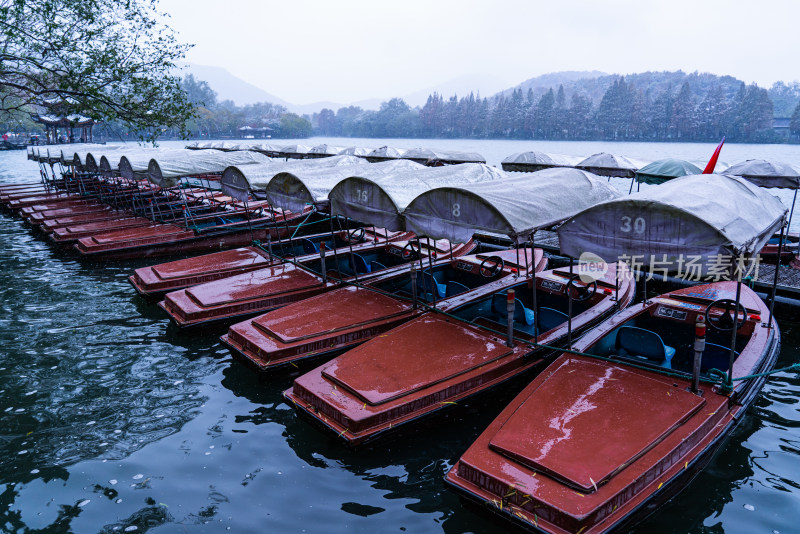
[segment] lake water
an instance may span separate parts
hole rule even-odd
[[[220,330],[184,334],[171,327],[159,308],[138,298],[125,279],[140,263],[130,262],[93,266],[50,247],[18,219],[1,214],[0,223],[0,437],[0,531],[5,532],[364,532],[504,533],[504,526],[467,508],[442,483],[444,473],[514,394],[506,391],[479,404],[459,408],[417,433],[409,433],[367,449],[350,450],[296,417],[281,395],[293,378],[284,372],[263,380],[230,356],[217,340]],[[798,532],[800,515],[800,376],[784,373],[772,376],[744,420],[708,468],[673,501],[635,529],[636,533]],[[669,155],[703,162],[712,153],[714,145],[666,144],[541,143],[494,141],[338,140],[314,139],[298,142],[372,146],[425,146],[481,152],[495,166],[510,153],[532,149],[580,156],[606,151],[650,161]],[[726,145],[721,159],[731,163],[754,157],[767,157],[800,164],[800,147],[780,145]],[[37,181],[39,171],[23,152],[1,152],[0,183]],[[778,367],[797,362],[800,333],[795,325],[782,322],[783,348]]]

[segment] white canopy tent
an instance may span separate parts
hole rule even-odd
[[[577,169],[563,168],[554,168],[531,173],[515,174],[498,182],[484,182],[471,184],[440,187],[425,192],[416,197],[403,212],[407,230],[420,235],[438,239],[445,238],[455,242],[465,242],[478,230],[506,235],[516,242],[525,242],[538,229],[549,228],[585,209],[598,203],[620,197],[621,193],[598,176]]]
[[[291,159],[301,159],[306,158],[312,147],[306,145],[295,144],[291,145],[287,145],[282,147],[278,153],[278,156]]]
[[[362,165],[370,165],[365,160],[352,156],[336,156],[328,158],[319,159],[287,160],[277,159],[254,165],[234,165],[226,168],[222,175],[221,182],[222,191],[228,195],[243,201],[247,199],[248,193],[253,190],[266,188],[275,175],[282,172],[299,172],[303,170],[321,171],[339,167]]]
[[[228,167],[234,165],[248,165],[268,162],[269,158],[256,152],[244,151],[226,152],[211,150],[204,150],[198,151],[184,150],[180,154],[170,155],[166,157],[158,155],[152,158],[148,165],[148,180],[162,187],[174,187],[182,177],[221,173]]]
[[[330,192],[339,182],[354,175],[369,179],[419,170],[421,166],[417,163],[405,160],[390,161],[371,164],[360,158],[361,163],[353,165],[322,168],[306,166],[280,172],[273,177],[266,186],[267,197],[274,206],[294,211],[298,211],[308,204],[320,205],[327,202]]]
[[[147,177],[148,168],[150,161],[156,154],[164,160],[170,157],[174,157],[179,158],[186,157],[199,152],[183,149],[153,149],[137,150],[127,151],[120,157],[118,167],[122,177],[130,180]]]
[[[103,147],[99,144],[71,144],[61,147],[48,148],[48,160],[59,160],[66,165],[74,165],[80,168],[85,167],[87,155],[91,152],[99,149],[112,147],[116,148],[117,145],[111,145]]]
[[[363,147],[359,147],[351,146],[353,147],[348,147],[341,150],[337,155],[350,155],[364,157],[371,152],[373,149]]]
[[[104,176],[111,176],[115,171],[119,171],[120,167],[121,156],[132,157],[139,154],[145,155],[149,153],[150,157],[159,152],[164,152],[168,149],[163,149],[148,147],[131,146],[126,147],[122,150],[105,152],[101,153],[96,152],[92,153],[93,158],[99,155],[98,164],[98,171]],[[146,172],[146,166],[150,159],[143,163],[145,168],[138,172]]]
[[[395,231],[405,229],[402,212],[414,198],[424,192],[437,187],[462,185],[474,183],[499,180],[507,177],[506,173],[495,168],[482,164],[461,164],[441,167],[425,167],[415,170],[405,170],[376,177],[351,176],[340,182],[330,191],[331,214],[349,217],[362,222]]]
[[[308,151],[307,156],[310,157],[314,157],[318,158],[323,157],[328,157],[338,155],[345,149],[344,147],[327,145],[328,144],[321,144],[313,147]]]
[[[106,145],[102,146],[95,146],[95,148],[85,154],[85,167],[88,172],[96,172],[100,171],[99,163],[103,155],[108,155],[112,157],[116,156],[118,157],[126,151],[133,150],[144,150],[144,148],[136,145]]]
[[[513,154],[505,158],[501,163],[503,170],[511,172],[533,172],[554,167],[574,167],[583,159],[579,157],[556,154],[552,154],[536,151],[527,151]]]
[[[740,176],[759,186],[769,188],[776,188],[797,189],[800,185],[800,171],[787,163],[777,162],[772,162],[761,159],[753,159],[741,162],[734,165],[725,170],[724,174]]]
[[[599,153],[588,157],[576,164],[575,167],[586,170],[595,174],[612,177],[633,177],[637,169],[645,165],[643,162],[634,161],[624,156],[613,155],[608,153]]]
[[[561,252],[575,258],[586,252],[594,253],[608,262],[636,256],[644,266],[656,265],[661,269],[674,272],[684,270],[692,258],[705,275],[720,256],[755,255],[783,224],[788,210],[777,198],[743,179],[724,175],[701,174],[682,177],[628,196],[604,202],[582,211],[558,228]]]
[[[415,148],[407,150],[402,156],[402,159],[408,159],[423,164],[435,161],[445,164],[472,163],[486,163],[485,157],[477,153],[462,152],[456,151],[444,151],[425,148]]]
[[[278,157],[281,152],[284,148],[284,145],[278,145],[271,143],[258,143],[254,144],[250,144],[249,150],[258,152],[262,153],[271,157]]]
[[[406,149],[400,149],[384,146],[373,150],[364,156],[366,158],[371,162],[376,162],[402,158],[407,151]]]

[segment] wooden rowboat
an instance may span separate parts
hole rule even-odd
[[[594,534],[624,527],[651,512],[685,486],[704,466],[738,422],[767,378],[736,382],[733,392],[709,381],[720,376],[711,369],[729,373],[729,340],[733,321],[730,307],[736,294],[736,282],[722,282],[669,293],[628,308],[579,340],[573,348],[598,357],[564,354],[553,362],[514,399],[459,459],[446,476],[446,482],[463,495],[513,523],[536,532]],[[733,378],[764,372],[774,365],[781,345],[777,322],[764,323],[770,311],[751,289],[743,287],[740,301],[746,312],[735,313],[739,322]],[[710,380],[701,384],[699,392],[692,392],[693,344],[697,317],[709,316],[709,330],[702,359],[701,376]]]
[[[456,259],[444,259],[411,271],[415,284],[406,271],[383,275],[360,286],[350,285],[289,305],[231,326],[228,332],[220,338],[233,352],[262,371],[295,364],[302,360],[332,355],[360,344],[427,312],[427,307],[415,304],[414,297],[429,305],[434,303],[441,311],[506,289],[518,283],[518,274],[530,268],[540,271],[547,265],[541,249],[525,249],[519,256],[512,250],[462,256]],[[495,266],[499,257],[499,268]]]

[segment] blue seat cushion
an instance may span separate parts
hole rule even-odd
[[[354,252],[351,256],[351,260],[352,266],[355,272],[361,274],[365,274],[370,272],[370,269],[364,257]]]
[[[429,271],[422,271],[418,272],[417,279],[418,288],[423,292],[430,293],[434,293],[434,289],[438,299],[446,297],[446,285],[441,283],[436,280],[432,273]]]
[[[352,267],[352,263],[348,258],[340,256],[337,262],[337,269],[344,276],[351,276],[355,273]]]
[[[514,321],[529,326],[533,325],[535,320],[534,312],[523,305],[519,298],[515,299],[514,317]],[[501,322],[505,322],[508,313],[506,307],[507,295],[504,291],[493,295],[492,300],[492,311],[500,318]]]
[[[622,356],[626,356],[646,360],[660,365],[664,367],[671,367],[671,361],[676,352],[675,348],[665,345],[661,337],[656,333],[652,331],[637,327],[627,326],[623,326],[618,330],[616,342],[617,354]]]
[[[541,331],[545,332],[555,328],[567,322],[569,320],[568,315],[560,311],[550,308],[544,307],[540,307],[538,315],[538,325]]]
[[[456,281],[447,281],[445,293],[445,297],[450,297],[470,290],[468,287]]]
[[[312,254],[320,252],[318,248],[314,242],[307,238],[304,238],[300,240],[302,247],[303,252],[307,254]]]
[[[381,263],[377,261],[371,261],[369,265],[370,268],[370,272],[375,272],[386,269],[387,267]]]

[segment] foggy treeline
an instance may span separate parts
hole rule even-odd
[[[537,97],[531,88],[525,93],[519,88],[491,99],[477,97],[473,94],[459,98],[455,96],[444,98],[434,92],[422,108],[411,108],[399,97],[383,103],[379,111],[367,111],[354,107],[346,107],[335,111],[325,108],[311,118],[315,133],[326,136],[383,137],[483,138],[500,139],[688,141],[714,141],[725,135],[731,141],[754,142],[773,142],[782,140],[773,130],[774,105],[768,91],[755,85],[740,84],[733,94],[720,84],[710,87],[703,98],[697,98],[686,81],[677,89],[668,88],[655,95],[638,89],[623,78],[618,78],[608,88],[596,104],[585,94],[576,91],[568,98],[563,86],[548,90]],[[791,129],[794,135],[800,134],[800,105],[796,105],[792,116]]]
[[[769,90],[728,77],[694,73],[689,75],[679,72],[643,73],[624,77],[610,76],[544,88],[519,86],[489,98],[471,93],[462,97],[431,94],[423,107],[412,107],[399,97],[382,103],[379,110],[367,110],[354,106],[322,110],[312,115],[299,116],[276,104],[266,102],[237,107],[231,100],[218,101],[216,93],[206,83],[188,75],[183,84],[192,101],[197,104],[197,115],[188,125],[194,137],[239,137],[241,127],[266,128],[273,138],[300,138],[315,135],[338,137],[530,139],[563,140],[704,141],[718,141],[724,134],[730,141],[751,142],[786,142],[773,128],[773,117],[790,117],[790,140],[800,140],[800,83],[776,83]]]

